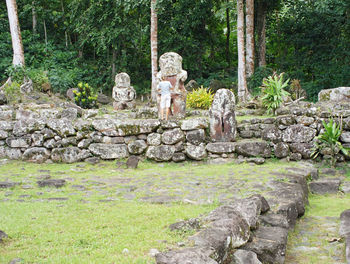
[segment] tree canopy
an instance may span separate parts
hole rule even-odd
[[[47,72],[54,91],[64,91],[82,81],[86,82],[102,91],[109,92],[113,85],[112,72],[113,64],[117,72],[125,71],[129,73],[133,84],[139,93],[149,93],[151,88],[150,13],[151,0],[17,0],[19,20],[21,27],[26,64],[29,69],[38,69]],[[285,72],[290,79],[298,79],[312,101],[321,89],[350,85],[350,2],[346,0],[293,1],[289,0],[255,0],[256,10],[262,7],[266,15],[266,70],[257,70],[248,82],[248,86],[252,90],[262,84],[254,81],[263,73],[272,71]],[[183,66],[189,73],[189,80],[194,79],[205,86],[209,86],[211,80],[218,79],[234,89],[237,85],[237,67],[236,0],[203,0],[199,1],[177,0],[157,0],[158,24],[158,56],[169,51],[178,52],[183,58]],[[11,64],[12,56],[11,39],[5,1],[1,1],[0,9],[0,81],[5,81],[7,77],[7,69]],[[260,13],[255,13],[255,24],[258,29]],[[227,34],[228,29],[232,34]]]

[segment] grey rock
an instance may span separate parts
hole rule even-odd
[[[147,144],[153,146],[157,146],[161,144],[161,134],[157,133],[152,133],[148,135],[147,140]]]
[[[215,143],[208,143],[206,146],[207,151],[217,154],[232,153],[235,151],[235,143],[231,142],[217,142]]]
[[[67,90],[66,93],[66,97],[73,101],[75,96],[74,93],[74,91],[77,91],[77,88],[71,88]]]
[[[288,233],[286,229],[278,227],[266,227],[262,226],[254,233],[254,237],[252,241],[245,245],[241,249],[255,252],[257,254],[258,258],[262,263],[273,264],[283,264],[285,259],[285,255]]]
[[[172,231],[178,231],[187,232],[193,230],[199,230],[200,228],[200,223],[199,219],[195,218],[192,218],[185,221],[180,221],[176,223],[170,225],[169,228]]]
[[[292,152],[296,153],[300,153],[302,155],[303,159],[310,159],[311,157],[312,150],[314,146],[313,143],[293,143],[289,145]]]
[[[291,153],[290,156],[290,160],[293,161],[300,161],[302,159],[302,155],[299,153]]]
[[[66,183],[66,180],[62,179],[44,179],[46,180],[41,180],[37,181],[39,187],[52,187],[59,188],[63,187]]]
[[[151,133],[157,130],[157,129],[160,125],[160,121],[155,119],[137,120],[139,119],[132,119],[128,120],[115,120],[116,128],[117,132],[117,136],[126,136],[133,135],[146,134]]]
[[[101,104],[106,105],[112,102],[112,98],[101,93],[99,93],[97,98],[97,102]]]
[[[4,92],[0,92],[0,105],[6,105],[7,103],[7,98]]]
[[[218,264],[218,262],[214,260],[210,257],[212,253],[212,249],[194,248],[184,248],[186,249],[175,250],[171,250],[167,252],[157,254],[156,257],[156,263],[159,264]]]
[[[268,127],[262,131],[262,136],[261,136],[263,140],[267,141],[271,141],[275,143],[277,143],[281,141],[282,139],[282,135],[281,131],[277,128],[273,126],[274,127]]]
[[[62,142],[62,146],[65,147],[71,146],[75,146],[77,145],[77,141],[76,137],[66,137],[68,138],[63,138],[61,142]]]
[[[143,140],[135,140],[128,144],[128,150],[130,154],[137,154],[137,155],[141,154],[146,150],[147,146],[146,142]]]
[[[237,142],[236,145],[236,152],[240,155],[242,155],[248,157],[262,157],[267,158],[271,157],[271,149],[268,143],[264,141],[258,141],[260,140],[255,141],[251,140],[249,141],[245,141]]]
[[[6,131],[2,130],[0,130],[0,139],[6,139],[9,135],[10,134]]]
[[[196,130],[188,131],[186,134],[186,138],[187,142],[188,142],[194,145],[198,145],[205,142],[205,133],[204,129],[198,129]]]
[[[55,137],[53,136],[55,136],[53,131],[51,129],[45,128],[41,130],[40,133],[41,134],[43,135],[44,139],[50,139]]]
[[[27,136],[23,137],[16,138],[12,137],[8,138],[6,140],[7,145],[12,148],[26,148],[30,146],[31,144],[31,138],[30,136]]]
[[[296,117],[296,119],[297,123],[305,126],[309,126],[314,123],[315,119],[313,117],[305,116],[300,116]]]
[[[0,121],[0,130],[6,131],[10,131],[13,130],[14,124],[14,122],[12,121]]]
[[[99,163],[100,162],[100,158],[96,157],[90,157],[84,160],[84,161],[90,164],[94,165]]]
[[[340,236],[345,237],[346,237],[350,236],[350,209],[342,212],[340,216],[340,227],[339,232]]]
[[[99,120],[94,120],[92,123],[93,128],[97,131],[101,132],[104,135],[113,137],[114,136],[118,136],[118,134],[116,130],[115,120],[109,119],[97,119]]]
[[[294,143],[307,143],[313,140],[316,135],[316,129],[315,129],[301,125],[293,125],[288,127],[284,132],[283,130],[282,138],[283,142]]]
[[[127,168],[136,169],[138,167],[139,159],[137,156],[130,156],[127,161],[126,164]]]
[[[340,141],[344,143],[350,143],[350,132],[347,132],[343,131],[340,137]]]
[[[78,144],[77,146],[82,149],[85,149],[89,147],[89,145],[94,141],[91,139],[82,139]]]
[[[77,118],[78,114],[78,110],[75,108],[68,108],[61,111],[61,118],[65,118],[71,120],[73,120]]]
[[[23,136],[27,134],[29,134],[35,131],[39,131],[43,129],[45,127],[46,123],[46,121],[42,119],[28,119],[24,120],[19,120],[14,123],[13,128],[13,135],[18,137]]]
[[[320,91],[318,95],[318,101],[321,102],[325,102],[329,101],[336,102],[340,102],[342,101],[347,102],[349,101],[350,93],[350,87],[340,87],[336,88],[323,90]]]
[[[0,242],[3,242],[4,239],[8,238],[8,236],[4,231],[0,230]]]
[[[89,120],[77,119],[73,124],[74,128],[78,131],[83,132],[88,132],[92,130],[93,128],[91,120]]]
[[[309,183],[310,192],[320,194],[332,193],[336,193],[340,190],[339,189],[341,181],[338,179],[319,179],[321,180],[314,181]]]
[[[274,145],[274,153],[277,158],[284,158],[288,156],[290,152],[289,147],[290,146],[286,143],[280,142]]]
[[[146,156],[149,160],[150,159],[158,161],[167,161],[171,160],[175,152],[175,147],[172,145],[161,145],[159,146],[149,146],[147,152],[146,151]]]
[[[161,123],[161,127],[164,129],[171,129],[180,127],[180,125],[179,121],[175,120],[162,120]]]
[[[20,149],[16,148],[4,148],[5,153],[6,154],[4,155],[10,159],[14,160],[18,160],[22,159],[22,153]]]
[[[341,188],[343,192],[347,194],[350,193],[350,182],[344,182]]]
[[[239,249],[235,251],[232,257],[232,261],[231,264],[261,264],[257,257],[257,254],[251,251],[243,250]]]
[[[246,161],[252,163],[259,165],[261,165],[265,163],[265,159],[263,158],[247,158]]]
[[[168,145],[172,145],[184,140],[185,136],[183,132],[180,128],[176,128],[174,129],[165,131],[162,135],[162,141],[163,143]]]
[[[43,143],[43,145],[44,147],[50,149],[52,149],[56,147],[56,141],[52,138],[47,140]]]
[[[185,87],[187,91],[191,92],[196,89],[200,87],[199,86],[198,83],[194,80],[190,80],[185,86]]]
[[[187,156],[191,159],[196,160],[202,160],[207,157],[207,153],[204,145],[198,145],[200,146],[193,145],[189,145],[185,147],[185,152]]]
[[[19,183],[11,182],[0,182],[0,189],[3,189],[12,188],[18,184]]]
[[[288,229],[290,228],[289,223],[285,215],[272,213],[268,213],[268,214],[261,215],[259,216],[259,220],[260,224],[264,226],[279,227],[283,228]]]
[[[26,150],[23,154],[23,159],[29,161],[37,163],[42,163],[49,159],[51,154],[50,151],[45,148],[39,147],[34,147]]]
[[[290,116],[286,115],[288,116],[281,116],[277,117],[276,121],[278,125],[286,126],[290,126],[296,124],[296,121],[294,116]]]
[[[51,160],[55,162],[72,163],[79,162],[81,159],[80,155],[79,157],[80,151],[80,149],[76,147],[68,147],[66,148],[54,148],[51,153]]]
[[[181,126],[181,130],[188,131],[188,130],[203,129],[208,128],[208,120],[207,120],[203,118],[192,118],[194,119],[183,120]]]
[[[131,142],[136,140],[136,137],[126,137],[125,139],[122,137],[112,137],[104,136],[102,139],[102,143],[109,144],[122,144],[124,143],[129,144]]]
[[[44,140],[44,135],[37,133],[35,133],[31,135],[32,145],[32,146],[39,147],[43,146]]]
[[[128,155],[127,145],[123,144],[110,144],[94,143],[89,146],[89,150],[95,155],[99,156],[103,159],[120,159],[128,157],[129,153]]]
[[[186,160],[186,155],[183,153],[174,153],[173,158],[172,156],[172,161],[177,162],[181,162]]]
[[[47,122],[47,126],[61,136],[67,136],[74,135],[76,132],[71,121],[66,119],[52,119]]]
[[[230,90],[226,89],[219,89],[216,93],[211,107],[209,111],[210,133],[211,139],[215,142],[227,142],[234,141],[236,136],[236,129],[237,125],[235,117],[235,96]]]

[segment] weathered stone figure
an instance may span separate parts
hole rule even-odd
[[[213,141],[220,142],[229,142],[235,140],[236,132],[235,106],[235,96],[230,90],[226,89],[221,89],[216,92],[211,108],[209,112],[210,120],[210,134]]]
[[[173,52],[169,52],[162,55],[159,60],[160,70],[157,75],[157,86],[164,76],[164,81],[169,81],[173,87],[171,90],[171,113],[174,117],[181,118],[185,118],[186,104],[186,100],[187,92],[185,88],[184,83],[187,78],[187,71],[182,69],[182,57],[178,54]],[[158,109],[160,110],[159,106],[160,104],[160,95],[158,91],[157,101]]]
[[[128,74],[126,73],[120,73],[116,75],[115,80],[115,85],[113,88],[112,96],[114,100],[113,105],[115,110],[121,110],[129,108],[134,108],[135,106],[136,91],[135,90],[130,84],[130,78]]]

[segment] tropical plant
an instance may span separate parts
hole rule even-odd
[[[73,90],[75,101],[75,103],[83,108],[88,109],[97,107],[97,103],[96,105],[97,100],[97,96],[94,91],[89,85],[90,84],[81,82],[78,84],[78,88],[77,90]]]
[[[276,73],[271,76],[268,77],[263,80],[263,85],[261,86],[263,95],[261,99],[262,99],[262,102],[263,106],[267,108],[268,112],[269,113],[273,113],[271,114],[275,115],[276,110],[282,103],[285,97],[289,96],[290,95],[287,91],[283,90],[288,86],[289,80],[288,78],[288,80],[284,82],[283,79],[283,73],[282,73],[278,75]]]
[[[329,122],[322,121],[323,126],[324,130],[319,136],[317,136],[311,156],[313,158],[318,158],[319,154],[323,152],[323,150],[328,149],[328,153],[330,154],[331,158],[331,165],[334,166],[337,160],[337,154],[341,151],[345,155],[349,155],[349,151],[343,146],[339,140],[339,138],[342,132],[342,119],[339,125],[333,118],[330,118]]]
[[[10,83],[5,84],[3,90],[8,102],[11,103],[21,102],[21,97],[20,88],[21,84],[15,81],[13,81]]]
[[[213,101],[214,97],[214,95],[210,89],[204,88],[202,85],[200,88],[196,89],[191,92],[187,94],[187,101],[186,103],[189,108],[205,109],[209,109]]]

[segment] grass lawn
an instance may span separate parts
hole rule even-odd
[[[16,258],[22,258],[24,263],[115,263],[119,264],[142,263],[154,263],[154,259],[148,255],[150,249],[154,248],[160,251],[176,246],[178,242],[186,241],[189,233],[170,232],[167,226],[180,220],[196,217],[209,212],[218,206],[218,202],[214,199],[209,203],[186,204],[180,201],[164,204],[156,204],[141,202],[139,198],[150,193],[164,191],[168,193],[181,193],[185,197],[191,194],[191,188],[195,188],[192,195],[204,190],[204,195],[210,192],[226,192],[230,195],[236,190],[237,195],[247,196],[254,191],[254,187],[258,182],[262,185],[278,172],[283,172],[284,168],[297,166],[297,164],[272,161],[260,166],[245,164],[210,165],[203,163],[181,163],[183,164],[142,162],[137,170],[129,170],[116,166],[116,162],[105,162],[95,165],[81,163],[77,164],[35,164],[11,161],[0,163],[0,181],[8,181],[21,183],[10,189],[0,189],[0,228],[10,236],[0,246],[0,263],[7,263]],[[39,188],[36,181],[47,176],[54,178],[62,178],[67,180],[67,184],[61,188]],[[120,191],[136,185],[135,198],[126,199]],[[82,186],[83,190],[74,189],[74,185]],[[230,186],[239,186],[239,190],[231,189]]]

